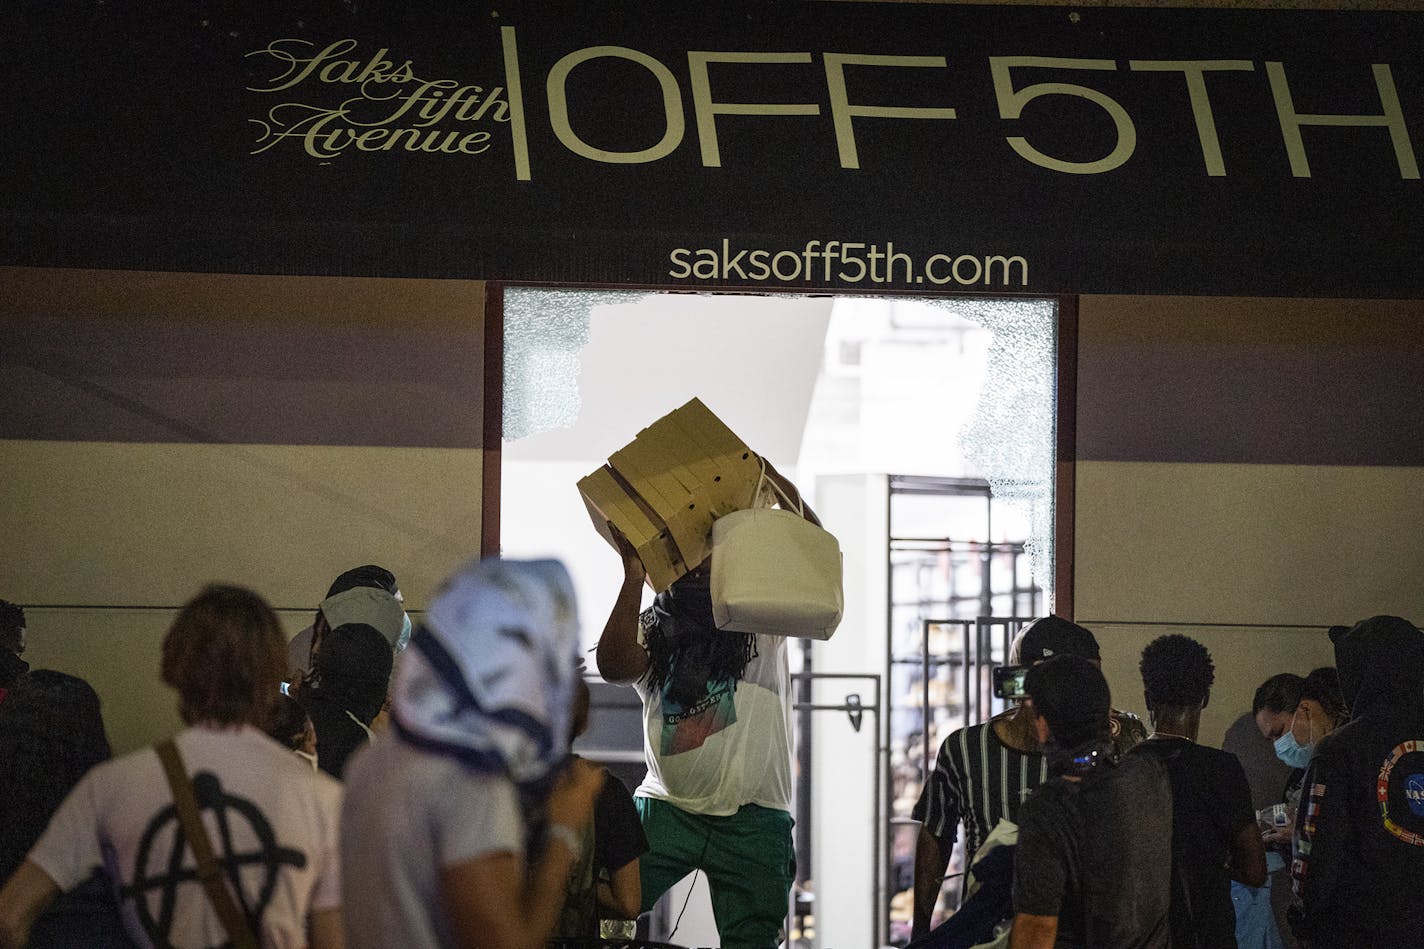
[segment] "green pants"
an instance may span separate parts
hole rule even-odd
[[[710,816],[691,813],[659,799],[635,797],[635,803],[651,849],[639,861],[642,890],[642,910],[646,912],[675,883],[699,868],[707,875],[714,916],[723,949],[774,949],[780,942],[796,868],[792,832],[793,820],[788,812],[747,804],[729,816]]]

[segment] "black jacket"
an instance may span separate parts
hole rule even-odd
[[[30,665],[17,654],[0,645],[0,688],[9,688],[22,676],[28,672]]]
[[[1293,872],[1299,905],[1294,920],[1298,933],[1314,947],[1417,947],[1424,943],[1424,757],[1424,633],[1398,617],[1380,616],[1331,631],[1342,689],[1352,719],[1322,740],[1307,770],[1296,824]]]

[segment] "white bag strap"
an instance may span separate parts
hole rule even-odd
[[[774,492],[778,497],[783,506],[788,510],[795,509],[798,515],[804,517],[804,509],[801,503],[792,500],[775,480],[771,478],[770,483]],[[761,468],[760,475],[750,501],[749,508],[755,508],[760,500],[762,485],[768,481],[766,458],[758,455]]]

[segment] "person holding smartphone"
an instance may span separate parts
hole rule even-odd
[[[995,674],[1001,693],[1013,706],[993,719],[953,731],[940,746],[935,765],[911,814],[921,825],[916,845],[913,938],[927,934],[956,839],[959,823],[964,823],[966,861],[972,858],[999,820],[1016,821],[1020,806],[1049,776],[1048,764],[1032,720],[1024,707],[1023,681],[1028,668],[1056,655],[1076,655],[1098,664],[1101,651],[1091,630],[1056,615],[1048,615],[1023,627],[1011,647],[1011,666]],[[1109,723],[1114,750],[1120,753],[1146,738],[1146,728],[1136,716],[1112,709]]]

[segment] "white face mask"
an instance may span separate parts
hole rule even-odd
[[[317,756],[294,748],[293,753],[298,756],[309,761],[314,771],[318,770],[318,761]]]

